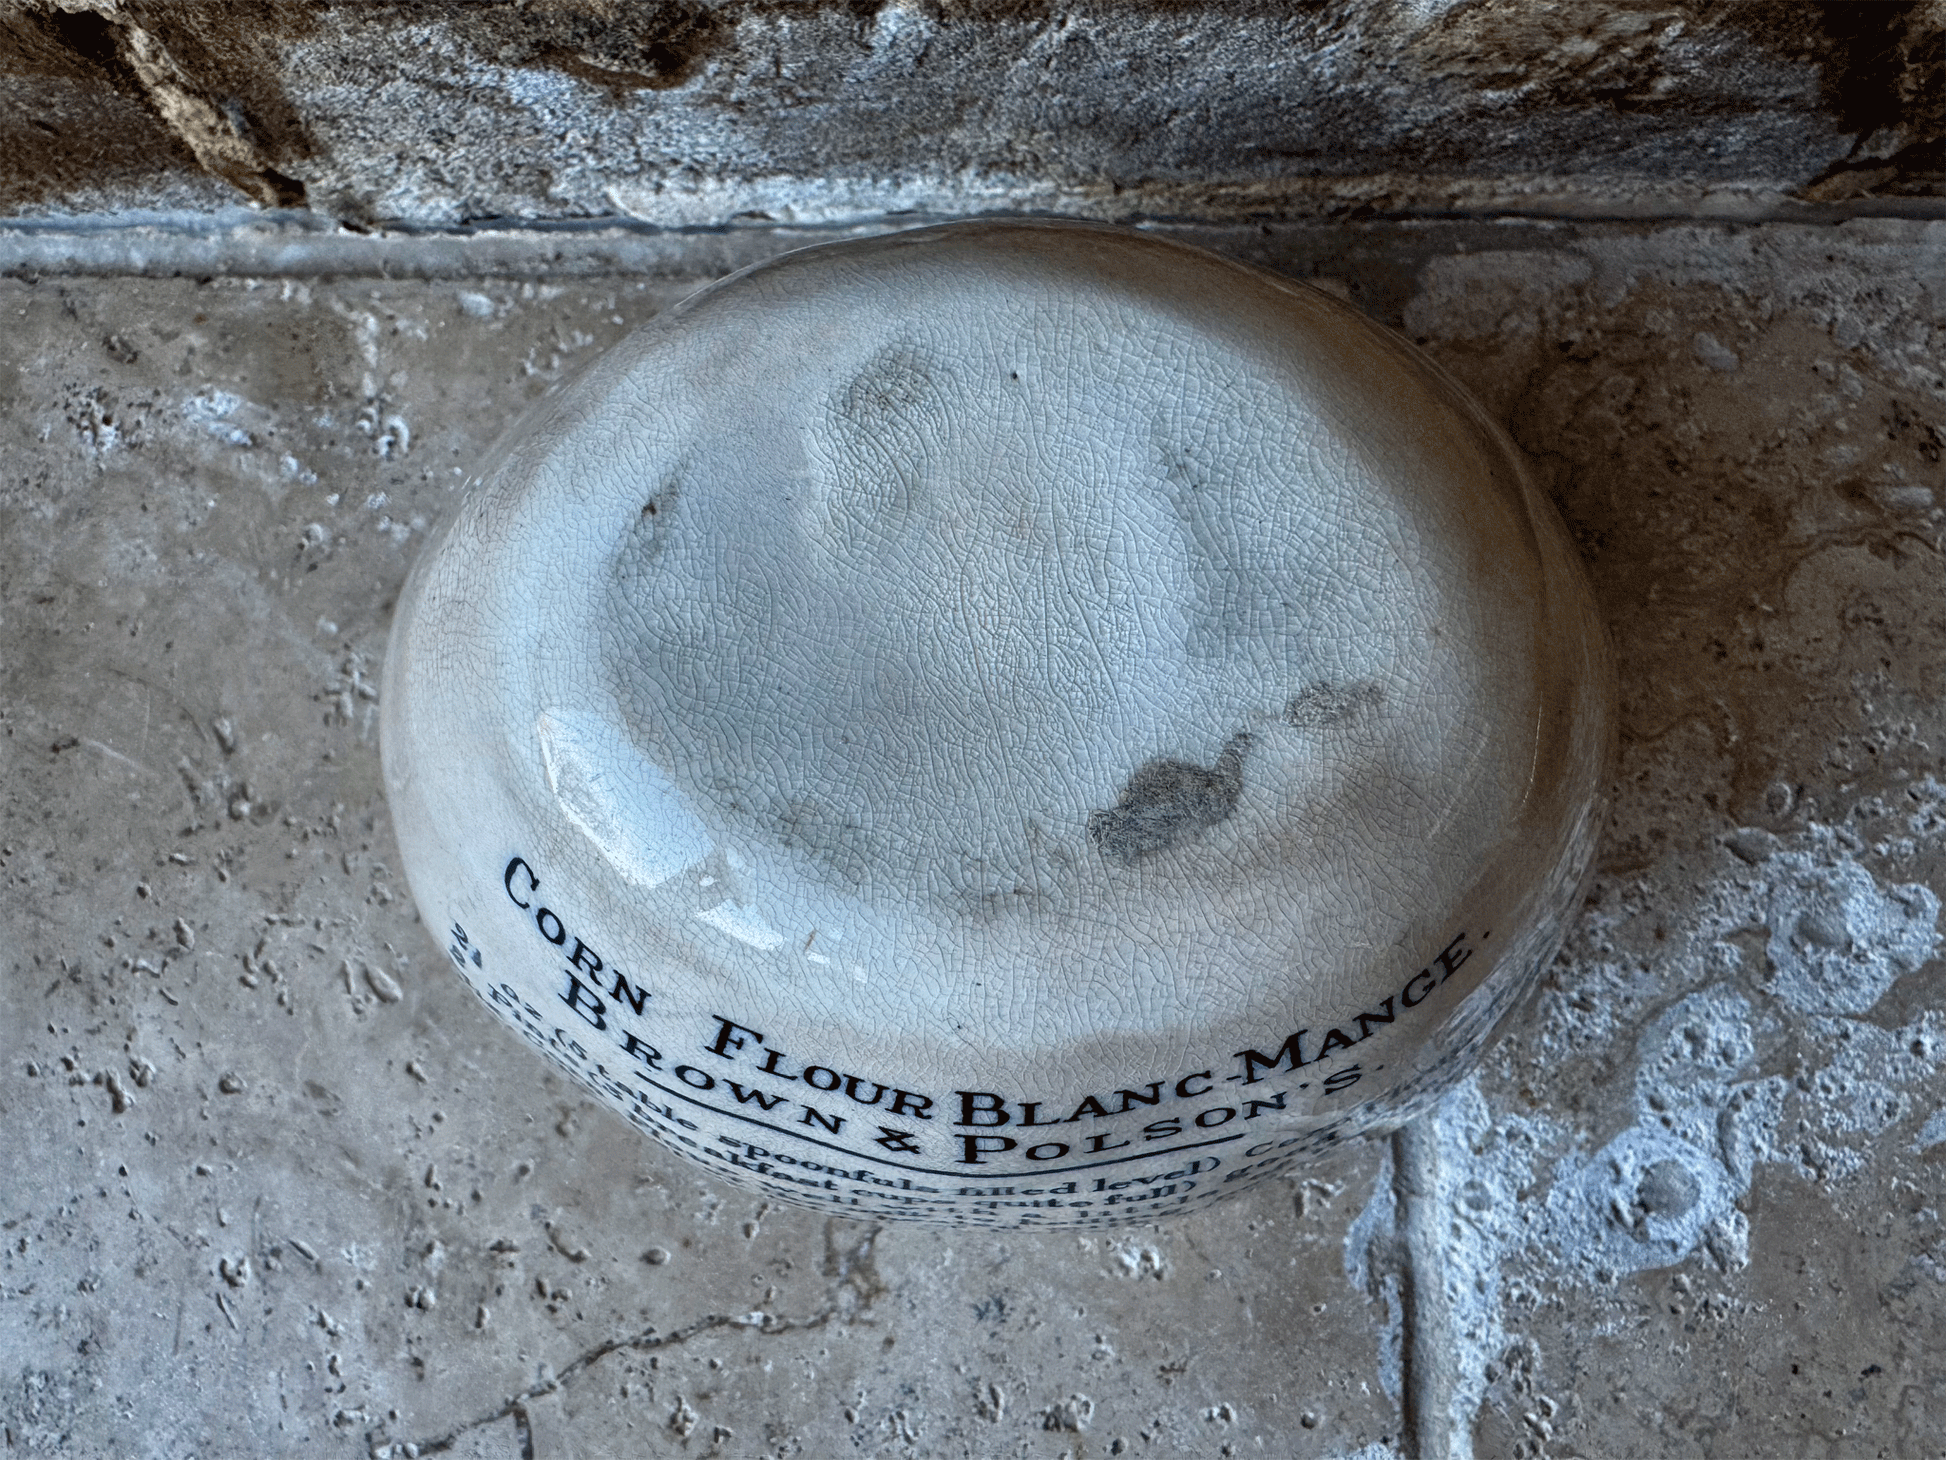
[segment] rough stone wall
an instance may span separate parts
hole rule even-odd
[[[310,210],[354,226],[449,227],[483,220],[628,218],[670,227],[1034,208],[1108,216],[1228,218],[1512,211],[1678,213],[1936,198],[1942,180],[1942,7],[1922,4],[1698,3],[1549,4],[1488,0],[1353,0],[1300,6],[1261,0],[965,0],[780,0],[322,5],[258,0],[14,0],[0,8],[0,208],[17,215],[253,206]]]

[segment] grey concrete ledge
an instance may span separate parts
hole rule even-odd
[[[1448,236],[1475,230],[1504,244],[1514,231],[1531,230],[1557,240],[1563,227],[1607,225],[1626,227],[1899,224],[1920,225],[1946,221],[1946,199],[1900,199],[1812,205],[1775,193],[1718,193],[1684,200],[1544,197],[1481,208],[1352,209],[1333,216],[1255,222],[1241,217],[1145,216],[1102,208],[1002,209],[983,211],[891,211],[834,222],[782,224],[760,219],[707,227],[670,228],[618,216],[574,222],[491,221],[448,229],[354,229],[313,213],[243,209],[44,217],[0,222],[0,276],[183,276],[459,278],[632,276],[687,279],[726,273],[790,248],[970,217],[1059,216],[1126,222],[1230,252],[1251,252],[1254,240],[1342,239],[1381,230],[1396,236],[1435,229]]]

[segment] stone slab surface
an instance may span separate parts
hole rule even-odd
[[[1438,1121],[1452,1314],[1467,1372],[1456,1376],[1451,1421],[1485,1454],[1915,1456],[1946,1451],[1946,1282],[1939,1208],[1946,1189],[1946,1026],[1936,917],[1946,882],[1946,580],[1942,576],[1942,317],[1928,235],[1871,229],[1726,235],[1680,231],[1525,258],[1484,254],[1432,262],[1405,319],[1513,427],[1582,540],[1621,660],[1624,747],[1616,819],[1589,910],[1529,1016]]]
[[[1569,520],[1609,617],[1622,670],[1624,737],[1614,825],[1588,910],[1537,999],[1482,1070],[1421,1129],[1199,1216],[1110,1236],[957,1233],[833,1221],[709,1183],[576,1094],[471,1001],[404,894],[378,784],[375,703],[392,595],[465,471],[514,410],[688,287],[681,277],[0,279],[0,1288],[0,1428],[16,1453],[871,1456],[1935,1455],[1946,1449],[1946,1077],[1937,916],[1946,881],[1946,319],[1934,229],[1884,222],[1835,228],[1424,227],[1194,236],[1315,279],[1417,338],[1507,422]]]
[[[517,1454],[523,1426],[542,1454],[603,1454],[623,1445],[724,1454],[1036,1454],[1071,1437],[1188,1455],[1289,1430],[1313,1454],[1395,1436],[1397,1407],[1377,1379],[1380,1339],[1341,1273],[1342,1236],[1374,1167],[1370,1151],[1185,1229],[1089,1239],[880,1230],[768,1205],[682,1169],[516,1044],[445,969],[444,944],[418,924],[398,875],[380,788],[373,720],[390,604],[415,551],[488,436],[570,367],[675,297],[663,286],[291,284],[225,281],[6,285],[5,529],[7,970],[5,1296],[0,1409],[13,1446],[80,1453],[335,1454],[457,1436],[481,1454]],[[1257,1334],[1307,1335],[1303,1357]]]

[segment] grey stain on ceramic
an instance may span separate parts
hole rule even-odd
[[[1311,685],[1290,699],[1282,713],[1285,723],[1297,730],[1316,730],[1348,723],[1365,713],[1376,710],[1384,700],[1384,687],[1375,681],[1344,685],[1322,680]]]
[[[1252,737],[1241,732],[1226,742],[1214,765],[1208,768],[1174,758],[1153,758],[1137,768],[1125,784],[1114,807],[1092,812],[1087,823],[1088,834],[1106,858],[1128,865],[1219,824],[1233,814],[1242,791],[1242,765]]]
[[[910,343],[887,347],[856,375],[835,403],[835,413],[847,427],[876,428],[918,408],[932,390],[934,367],[930,367],[923,353]]]

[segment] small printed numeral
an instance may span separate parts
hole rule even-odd
[[[456,922],[452,925],[451,932],[454,941],[448,948],[449,957],[463,970],[470,957],[470,962],[477,968],[483,968],[483,960],[481,952],[478,948],[471,945],[469,937],[462,925]]]

